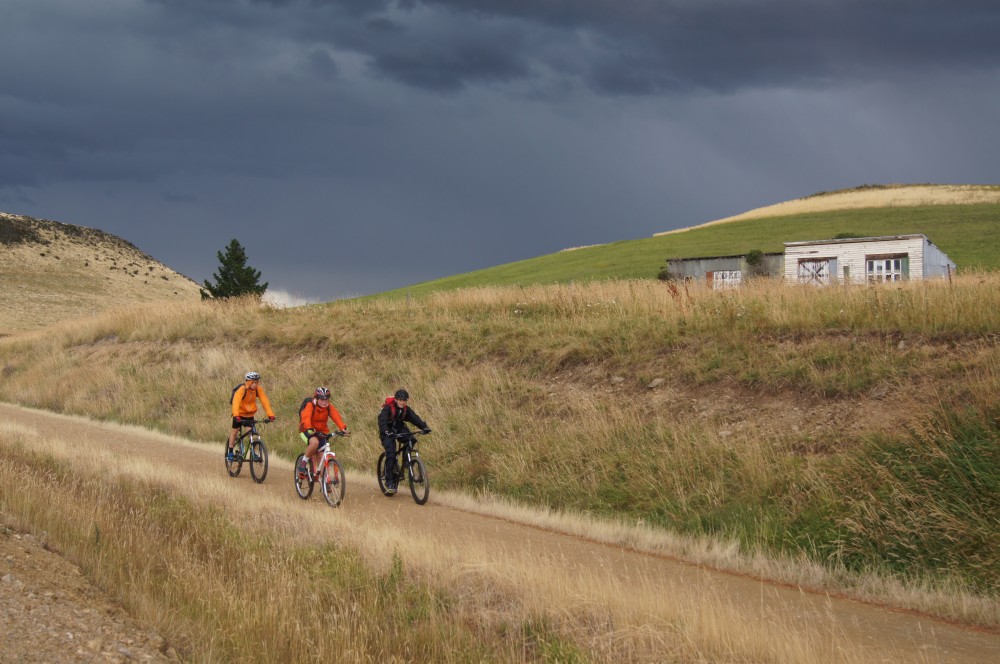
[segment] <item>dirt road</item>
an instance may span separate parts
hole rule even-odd
[[[363,528],[397,532],[404,527],[409,535],[468,569],[489,568],[499,575],[519,566],[535,568],[563,584],[585,577],[596,581],[573,588],[572,601],[584,606],[601,606],[608,602],[631,603],[648,611],[670,610],[687,619],[695,619],[707,604],[753,629],[823,641],[827,648],[858,650],[868,661],[933,662],[996,662],[1000,651],[1000,636],[984,631],[964,628],[914,614],[894,611],[705,569],[659,556],[649,555],[443,506],[432,493],[429,504],[417,507],[405,492],[390,499],[380,495],[373,478],[349,470],[347,498],[342,508],[333,511],[317,498],[302,502],[293,494],[290,463],[273,459],[266,483],[255,486],[246,470],[234,480],[225,475],[220,448],[151,442],[141,433],[82,421],[74,427],[77,436],[125,454],[140,455],[213,483],[227,483],[233,492],[253,491],[273,495],[277,505],[295,515],[323,510],[336,514],[338,536]],[[65,418],[0,403],[0,419],[45,431],[65,426]],[[426,455],[433,473],[433,454]]]

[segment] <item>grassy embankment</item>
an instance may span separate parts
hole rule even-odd
[[[596,280],[654,278],[667,259],[745,254],[754,249],[769,252],[783,252],[783,242],[826,239],[845,232],[866,236],[923,233],[953,259],[961,270],[996,269],[1000,264],[1000,204],[972,204],[847,210],[735,221],[661,236],[617,242],[556,253],[417,284],[390,292],[390,295],[420,295],[435,291],[482,286],[582,282]]]
[[[615,569],[567,569],[564,561],[499,554],[490,539],[464,541],[457,552],[388,521],[351,519],[343,510],[320,509],[273,491],[233,491],[233,485],[211,474],[115,451],[105,439],[136,432],[113,427],[90,431],[75,425],[72,447],[34,428],[3,423],[0,432],[0,510],[44,539],[46,547],[67,555],[143,623],[152,625],[190,662],[234,661],[471,662],[492,661],[617,662],[764,661],[793,664],[821,661],[844,663],[914,661],[852,643],[818,606],[806,630],[795,629],[799,616],[745,616],[709,588],[663,580],[622,592]],[[154,435],[153,440],[176,453],[195,444]],[[933,661],[932,652],[916,661]]]
[[[232,304],[134,310],[0,343],[1,399],[59,411],[152,426],[196,439],[220,441],[226,430],[225,397],[244,370],[258,369],[279,411],[280,426],[267,436],[273,450],[291,458],[298,449],[292,425],[300,398],[318,383],[332,383],[336,403],[357,433],[341,454],[354,468],[370,468],[379,448],[370,429],[383,394],[404,383],[414,396],[413,405],[437,430],[423,447],[437,486],[506,497],[516,501],[652,524],[685,534],[735,542],[745,556],[804,558],[829,570],[822,584],[972,622],[999,624],[1000,550],[1000,465],[998,461],[1000,377],[996,331],[1000,328],[1000,278],[987,275],[891,288],[804,289],[765,285],[724,293],[672,288],[653,281],[550,287],[477,289],[412,299],[344,302],[286,312]],[[755,414],[765,400],[784,402],[801,416],[776,420]],[[827,407],[829,422],[810,421],[812,407]],[[644,388],[654,376],[669,379],[659,392]],[[907,597],[885,597],[887,578]],[[850,419],[867,411],[872,425],[859,427]],[[906,430],[878,426],[879,421],[910,423]],[[749,402],[749,409],[725,409],[728,401]]]

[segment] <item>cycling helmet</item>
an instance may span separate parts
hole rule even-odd
[[[395,392],[394,397],[395,399],[400,400],[408,401],[409,397],[408,392],[404,389],[400,389]]]
[[[330,399],[330,390],[325,387],[317,387],[314,394],[316,399]]]
[[[245,374],[245,379],[249,381],[260,380],[261,377],[259,373],[254,371],[251,371]]]

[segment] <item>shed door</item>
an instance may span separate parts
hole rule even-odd
[[[800,259],[798,266],[798,279],[800,283],[815,285],[826,285],[830,283],[831,279],[831,259],[826,258],[822,259]]]

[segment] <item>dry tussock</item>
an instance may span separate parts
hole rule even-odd
[[[199,299],[199,287],[190,279],[155,260],[124,240],[97,230],[15,215],[0,213],[0,278],[5,294],[4,306],[0,311],[0,334],[41,328],[58,321],[74,319],[114,308],[128,307],[145,302],[171,302]]]
[[[802,617],[809,629],[802,631],[798,618],[767,615],[750,619],[708,584],[664,584],[658,579],[622,584],[620,570],[570,564],[560,556],[541,558],[530,550],[519,556],[500,555],[490,541],[466,540],[459,549],[403,532],[392,523],[344,523],[344,512],[308,510],[303,504],[262,493],[234,493],[224,484],[151,463],[138,455],[117,456],[84,438],[71,448],[37,431],[0,425],[0,443],[7,452],[0,464],[4,487],[18,483],[19,491],[0,491],[5,508],[74,557],[106,587],[113,588],[135,615],[154,624],[197,660],[296,661],[334,657],[356,661],[427,658],[437,661],[467,661],[469,657],[518,661],[552,658],[555,651],[592,661],[710,661],[839,662],[894,661],[889,654],[867,650],[845,641],[835,621],[821,614]],[[434,627],[424,640],[385,616],[385,603],[399,592],[424,598],[408,614],[388,616]],[[340,571],[320,573],[329,557],[339,560]],[[544,640],[531,646],[530,632]]]
[[[353,472],[370,470],[379,447],[371,427],[380,400],[399,385],[409,386],[417,408],[437,430],[424,446],[435,483],[435,499],[447,499],[437,488],[451,487],[487,500],[455,499],[460,505],[636,548],[674,555],[720,567],[830,590],[983,624],[1000,623],[996,597],[982,597],[946,580],[906,579],[844,568],[804,550],[784,554],[769,547],[783,534],[752,510],[728,523],[730,530],[708,535],[697,529],[702,516],[762,502],[780,488],[791,505],[830,491],[829,466],[876,434],[900,435],[899,422],[915,427],[934,403],[987,403],[1000,392],[996,346],[989,337],[1000,327],[1000,276],[972,274],[947,282],[910,283],[888,288],[813,289],[754,284],[738,291],[716,292],[645,281],[465,290],[410,300],[360,300],[281,312],[244,302],[139,307],[0,342],[4,399],[103,419],[147,424],[200,440],[221,440],[227,423],[223,396],[248,367],[261,371],[282,425],[264,433],[272,450],[291,459],[298,450],[293,424],[298,403],[316,384],[329,384],[355,435],[338,453]],[[651,391],[644,386],[656,375],[670,378],[664,387]],[[617,373],[626,381],[615,388],[607,379]],[[585,510],[599,518],[568,516]],[[540,513],[522,505],[548,505]],[[53,392],[52,383],[75,386]]]

